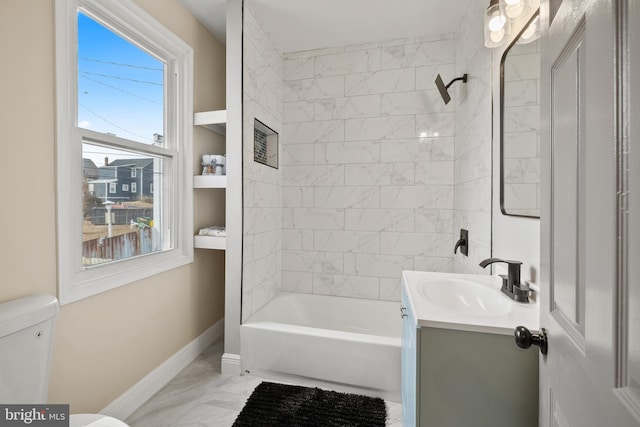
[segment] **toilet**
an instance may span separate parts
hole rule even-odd
[[[58,309],[58,302],[55,297],[47,295],[33,295],[0,304],[0,376],[3,380],[0,384],[0,401],[4,404],[45,404],[47,400],[54,322]],[[97,414],[75,414],[70,416],[70,427],[129,427],[126,423],[108,416]]]

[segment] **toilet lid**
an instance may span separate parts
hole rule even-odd
[[[121,421],[114,418],[99,414],[72,414],[70,417],[70,427],[129,427],[127,424]]]

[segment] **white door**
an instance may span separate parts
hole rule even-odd
[[[623,427],[640,425],[640,160],[638,100],[640,81],[638,55],[640,40],[638,29],[640,0],[544,0],[541,9],[543,28],[548,28],[542,42],[541,125],[542,192],[541,239],[541,303],[540,326],[548,332],[548,355],[540,358],[540,425],[576,427]]]

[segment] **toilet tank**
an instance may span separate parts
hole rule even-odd
[[[48,295],[32,295],[0,304],[0,401],[4,404],[45,404],[47,399],[54,319],[58,311],[58,303],[56,298]]]

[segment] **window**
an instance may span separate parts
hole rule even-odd
[[[108,2],[97,0],[56,0],[57,167],[59,259],[59,299],[63,305],[191,262],[193,258],[192,235],[192,191],[185,176],[191,176],[192,92],[193,56],[192,49],[151,17],[131,0]],[[138,200],[126,194],[137,192],[137,181],[121,184],[121,193],[117,194],[118,182],[144,178],[157,191]],[[132,230],[128,221],[131,216],[144,219]]]
[[[149,190],[150,194],[153,194],[154,192],[154,188],[153,183],[150,183]]]

